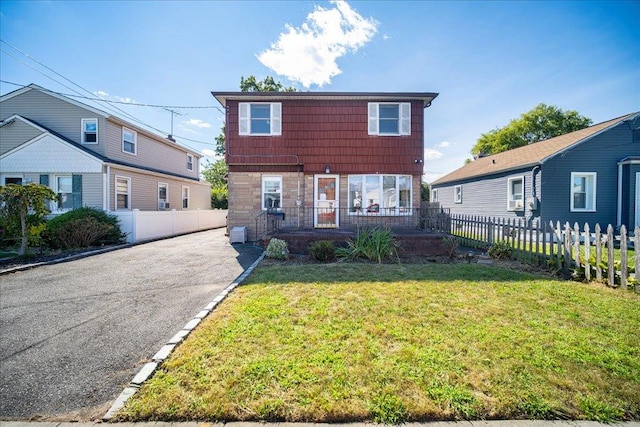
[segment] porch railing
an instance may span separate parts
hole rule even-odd
[[[318,208],[301,206],[284,208],[271,211],[264,211],[255,217],[256,241],[266,234],[276,230],[344,229],[354,229],[367,226],[384,226],[395,230],[408,229],[420,229],[440,232],[448,229],[450,223],[444,210],[438,207],[400,208],[379,209],[374,211],[368,211],[364,209],[356,210],[352,208]]]

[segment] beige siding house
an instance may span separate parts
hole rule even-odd
[[[0,97],[0,184],[33,182],[48,185],[58,194],[58,201],[50,206],[55,214],[82,206],[89,206],[109,211],[128,211],[136,209],[143,211],[211,209],[210,185],[199,178],[199,162],[201,155],[166,138],[157,135],[112,115],[35,85],[31,85]]]

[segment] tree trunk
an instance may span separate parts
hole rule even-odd
[[[25,255],[27,250],[28,244],[28,234],[29,236],[27,225],[26,216],[26,212],[24,212],[20,214],[21,227],[22,232],[21,245],[19,250],[18,255],[21,256]]]

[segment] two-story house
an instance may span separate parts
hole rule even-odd
[[[0,97],[0,184],[33,182],[48,185],[58,194],[58,201],[52,204],[53,213],[61,213],[77,207],[88,206],[108,211],[137,210],[143,211],[211,209],[210,184],[200,180],[199,173],[200,154],[178,144],[174,140],[159,136],[111,114],[32,84]]]
[[[393,225],[399,219],[413,218],[420,204],[420,193],[424,154],[424,111],[438,94],[429,92],[411,93],[292,92],[211,92],[226,111],[226,159],[229,169],[228,178],[229,198],[228,227],[246,227],[251,240],[260,238],[261,226],[272,217],[286,226],[311,229],[353,227],[370,219]]]

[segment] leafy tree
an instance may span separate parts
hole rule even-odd
[[[430,200],[430,186],[428,183],[423,181],[421,184],[421,201],[425,202],[429,202]]]
[[[19,256],[25,255],[28,247],[29,232],[29,228],[27,220],[29,215],[34,215],[40,219],[50,212],[47,208],[47,201],[52,201],[57,199],[56,193],[48,187],[43,185],[32,183],[24,185],[9,184],[5,186],[0,186],[0,214],[9,221],[19,222],[21,233],[21,244],[18,253]]]
[[[297,90],[295,87],[284,87],[282,83],[275,81],[273,77],[267,76],[264,80],[260,81],[256,80],[255,76],[251,75],[245,79],[242,75],[240,85],[240,90],[243,92],[293,92]]]
[[[482,154],[487,155],[494,154],[537,142],[585,128],[592,124],[592,120],[573,110],[563,110],[555,106],[551,106],[541,103],[528,112],[522,114],[519,118],[511,120],[507,125],[501,128],[497,128],[481,135],[471,150],[472,154],[477,155]]]
[[[226,128],[223,124],[220,131],[220,134],[215,138],[216,144],[215,154],[218,156],[224,156],[225,154],[225,140]]]
[[[202,172],[204,179],[208,182],[212,184],[212,187],[221,187],[226,186],[226,176],[228,172],[228,168],[226,164],[224,159],[220,159],[213,162],[208,161]]]

